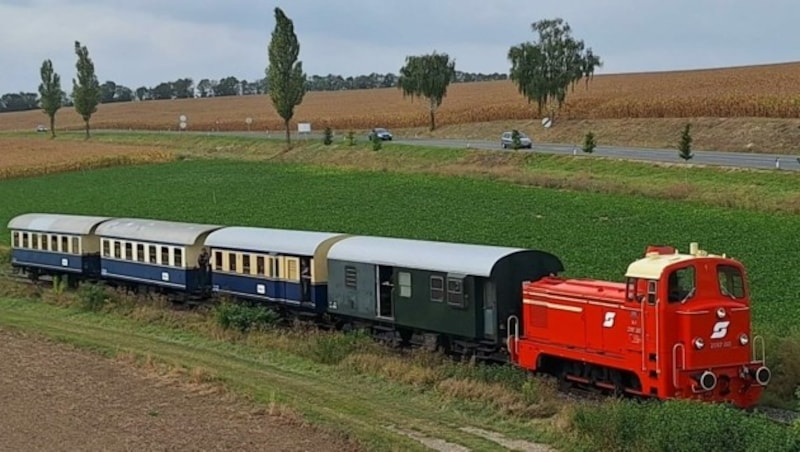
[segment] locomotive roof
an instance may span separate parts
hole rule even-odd
[[[212,247],[262,252],[266,253],[271,252],[282,253],[294,255],[313,256],[319,246],[328,240],[337,237],[346,237],[345,234],[336,233],[279,229],[248,227],[226,227],[210,233],[205,243]]]
[[[363,236],[355,236],[339,241],[331,247],[328,258],[346,261],[455,273],[489,277],[495,264],[508,255],[529,250],[518,248],[419,240]]]
[[[97,234],[101,236],[148,242],[165,243],[180,245],[192,245],[204,233],[218,229],[223,226],[177,222],[146,219],[118,218],[104,223],[97,228]]]
[[[90,234],[98,224],[110,219],[110,217],[59,214],[41,213],[28,213],[12,218],[8,224],[8,228],[12,230],[25,230],[52,233],[75,234]]]
[[[629,277],[651,279],[660,279],[665,268],[676,263],[698,258],[689,254],[682,254],[676,253],[674,254],[654,254],[635,261],[629,265],[625,276]]]

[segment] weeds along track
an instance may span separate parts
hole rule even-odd
[[[254,358],[245,359],[214,350],[185,348],[177,349],[165,346],[162,354],[162,347],[148,348],[147,342],[154,340],[147,334],[125,333],[131,338],[129,342],[132,349],[157,350],[159,358],[174,365],[186,365],[221,368],[223,375],[241,375],[250,382],[245,382],[243,387],[249,391],[259,392],[254,382],[264,379],[264,375],[259,376],[259,372],[269,372],[272,380],[278,383],[278,387],[291,388],[290,392],[313,394],[313,400],[330,400],[334,405],[344,403],[344,399],[354,398],[363,402],[367,397],[377,411],[389,406],[412,419],[419,407],[397,407],[389,398],[385,400],[361,393],[358,387],[345,388],[340,385],[334,385],[330,387],[310,385],[301,381],[297,373],[290,370],[269,367],[254,371],[253,366],[266,364]],[[571,386],[561,386],[556,396],[565,402],[600,403],[610,400],[613,396],[595,389],[587,389]],[[107,328],[87,326],[76,326],[64,323],[57,325],[48,324],[48,329],[73,334],[88,328],[87,332],[94,338],[97,347],[110,346],[119,342],[115,340],[116,332],[107,331]],[[758,407],[751,412],[752,415],[764,415],[770,420],[781,424],[790,425],[800,418],[800,412],[770,407]],[[33,281],[26,277],[7,270],[1,270],[0,277],[9,282],[35,286],[42,290],[53,289],[53,281],[49,279]],[[211,306],[214,301],[210,299],[200,304],[191,304],[171,303],[167,309],[182,310]],[[401,352],[417,348],[417,345],[401,346],[395,343],[387,344],[383,341],[378,341]],[[317,322],[304,321],[294,317],[305,325],[325,329],[331,329],[331,325]],[[334,413],[331,409],[320,406],[316,408],[330,416]],[[486,361],[489,365],[511,365],[508,363]],[[360,428],[369,429],[369,422],[359,422]],[[457,361],[462,357],[450,355],[450,359]]]

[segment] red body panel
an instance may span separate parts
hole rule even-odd
[[[749,302],[743,288],[738,298],[722,293],[718,279],[720,268],[744,270],[738,262],[726,258],[679,256],[669,247],[652,247],[647,251],[678,256],[665,264],[663,274],[656,279],[630,278],[628,284],[596,280],[565,279],[553,276],[524,284],[521,335],[509,338],[509,350],[514,362],[524,368],[558,373],[569,380],[659,398],[692,398],[713,401],[727,401],[742,407],[755,405],[770,375],[761,361],[753,358],[753,340],[751,336]],[[689,267],[693,270],[693,289],[683,299],[669,298],[667,274]],[[756,370],[762,372],[760,382],[755,379]]]

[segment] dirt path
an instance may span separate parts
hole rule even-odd
[[[191,385],[151,374],[135,367],[76,350],[68,346],[0,329],[0,451],[105,450],[267,450],[296,451],[353,450],[353,446],[339,438],[303,425],[291,416],[273,416],[266,410],[219,393],[209,393],[207,387]]]

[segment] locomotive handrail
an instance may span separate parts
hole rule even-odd
[[[673,347],[673,386],[678,389],[678,374],[677,355],[677,351],[679,347],[682,351],[681,360],[682,366],[681,370],[685,369],[685,356],[686,354],[684,345],[681,343],[676,343]]]
[[[753,347],[752,351],[753,351],[752,357],[755,362],[759,361],[757,353],[757,345],[760,341],[761,347],[761,360],[766,367],[765,343],[764,338],[760,335],[756,335],[753,339]]]
[[[518,353],[519,328],[519,321],[518,317],[514,315],[510,315],[507,320],[507,328],[508,334],[514,338],[514,353]],[[513,336],[512,333],[512,322],[513,324]]]

